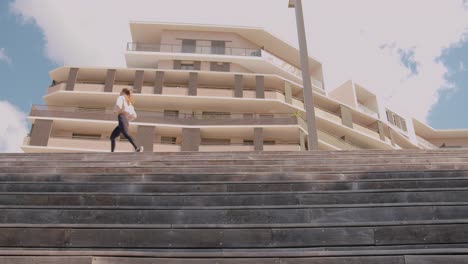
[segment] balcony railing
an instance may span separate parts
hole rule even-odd
[[[287,125],[298,125],[298,117],[293,114],[287,113],[272,114],[268,113],[263,114],[255,113],[239,113],[221,114],[211,113],[207,114],[199,113],[179,113],[176,115],[165,112],[151,111],[138,111],[138,117],[134,122],[158,124],[196,126],[260,126],[264,125],[267,126],[276,125],[280,126]],[[76,107],[56,106],[33,105],[30,114],[31,117],[61,118],[76,119],[95,120],[110,121],[116,121],[116,116],[111,109],[92,109]]]
[[[377,113],[366,106],[359,103],[358,102],[358,106],[357,104],[359,110],[377,119],[379,118],[379,117],[378,113]]]
[[[156,44],[134,43],[127,43],[127,50],[130,51],[162,52],[175,53],[189,53],[200,54],[223,55],[241,56],[260,57],[261,55],[261,50],[259,49],[242,48],[224,47],[202,46],[185,45],[169,44]]]
[[[170,44],[156,44],[134,43],[127,43],[127,51],[159,52],[176,53],[186,53],[201,54],[222,55],[241,56],[256,57],[262,57],[274,65],[295,76],[302,79],[302,71],[298,68],[278,57],[262,49],[239,48],[225,47],[201,46]],[[323,90],[323,82],[312,78],[312,85],[322,90]]]
[[[261,50],[261,56],[266,60],[270,62],[276,66],[284,70],[289,73],[294,75],[297,77],[302,79],[302,73],[301,69],[298,68],[278,57],[264,50]],[[312,79],[312,85],[318,88],[323,90],[323,83],[320,81],[313,78]]]

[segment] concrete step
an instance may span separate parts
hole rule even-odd
[[[253,173],[258,172],[269,173],[282,173],[308,172],[312,173],[323,172],[339,172],[343,173],[354,172],[408,171],[414,171],[418,170],[429,171],[452,170],[468,170],[468,163],[435,163],[425,164],[366,164],[350,166],[351,165],[323,165],[287,166],[272,166],[258,166],[254,165],[236,166],[195,166],[186,167],[174,166],[167,166],[157,167],[151,166],[145,167],[141,166],[135,167],[29,167],[25,166],[19,167],[8,167],[0,169],[0,173],[13,175],[26,174],[66,174],[70,173],[93,174],[168,174],[172,173],[183,174],[212,174]]]
[[[198,152],[164,153],[65,153],[44,153],[36,154],[32,153],[24,154],[6,154],[0,155],[0,161],[49,160],[63,160],[104,161],[120,161],[125,160],[136,161],[183,160],[188,160],[208,159],[213,160],[236,159],[295,159],[300,158],[304,159],[319,160],[327,158],[352,158],[356,159],[363,158],[375,158],[410,157],[414,158],[427,157],[467,157],[466,149],[456,150],[439,151],[431,150],[430,151],[418,150],[413,151],[407,150],[400,150],[394,151],[386,150],[382,151],[378,150],[362,151],[329,151],[307,152],[227,152],[220,153]]]
[[[157,183],[177,183],[179,182],[188,184],[224,182],[229,183],[239,182],[242,183],[283,183],[327,181],[352,181],[375,180],[433,179],[456,178],[468,178],[468,171],[462,171],[451,170],[447,171],[407,171],[385,172],[361,172],[339,173],[333,172],[329,173],[325,172],[314,173],[310,172],[296,173],[261,173],[237,174],[233,173],[229,174],[157,174],[153,175],[149,174],[122,174],[118,175],[106,174],[76,174],[72,173],[62,174],[46,174],[42,173],[20,174],[0,173],[0,182],[73,182],[77,183],[82,182],[115,182],[148,183],[152,182]]]
[[[464,190],[457,190],[449,189],[442,191],[431,190],[427,191],[400,191],[378,192],[356,192],[320,193],[276,192],[268,194],[255,193],[251,194],[181,194],[153,195],[123,194],[77,193],[19,193],[15,194],[7,193],[0,193],[0,206],[116,206],[133,206],[137,207],[148,206],[169,206],[173,207],[180,206],[186,207],[195,206],[252,206],[321,205],[342,205],[373,204],[377,206],[381,204],[392,204],[397,203],[410,205],[414,203],[451,203],[455,202],[464,203],[468,202],[468,187]]]
[[[468,178],[458,178],[452,179],[424,179],[392,181],[383,180],[367,181],[338,181],[286,183],[210,183],[189,184],[179,183],[108,183],[75,183],[53,182],[0,182],[0,192],[99,192],[126,193],[194,193],[215,192],[219,193],[240,192],[297,192],[320,191],[334,191],[379,190],[396,190],[413,189],[464,188],[468,188]]]
[[[116,166],[120,167],[137,166],[187,166],[228,165],[232,166],[247,165],[286,165],[290,166],[297,165],[307,165],[348,164],[352,165],[373,164],[406,164],[417,163],[421,164],[428,163],[459,163],[468,162],[468,155],[464,157],[457,156],[453,157],[436,156],[434,157],[403,156],[393,157],[352,157],[338,158],[324,157],[313,159],[302,156],[286,159],[270,158],[272,159],[254,158],[248,158],[210,159],[173,159],[151,160],[122,160],[118,161],[98,160],[50,160],[46,162],[43,160],[28,160],[0,161],[0,167],[15,166],[42,167],[54,166],[52,167],[95,167]]]
[[[175,225],[201,225],[205,226],[222,225],[256,225],[269,226],[277,224],[313,224],[319,226],[345,226],[377,224],[395,224],[410,221],[465,221],[468,217],[468,208],[467,204],[443,205],[434,204],[416,205],[371,205],[354,205],[333,207],[327,206],[305,206],[289,208],[285,206],[263,207],[220,207],[216,208],[210,207],[140,207],[76,207],[62,206],[52,207],[30,206],[26,207],[16,206],[0,207],[0,223],[4,225],[34,224],[38,225],[65,224],[145,225],[165,225],[169,228]]]
[[[187,259],[177,258],[173,259],[163,258],[128,258],[123,257],[119,258],[115,257],[111,258],[105,257],[95,257],[93,263],[77,263],[80,264],[163,264],[178,264],[182,263],[191,264],[308,264],[312,263],[321,264],[399,264],[429,264],[440,263],[463,264],[468,264],[468,255],[450,256],[397,255],[398,256],[378,256],[326,257],[320,258],[316,257],[306,258],[263,258],[259,259],[257,258],[225,259],[221,258],[209,259]]]
[[[117,249],[122,248],[145,249],[156,249],[160,248],[169,249],[225,249],[248,248],[252,249],[306,247],[312,248],[331,247],[385,246],[400,245],[418,245],[447,244],[454,248],[458,244],[466,244],[468,240],[468,224],[460,224],[456,225],[418,225],[350,227],[310,228],[279,228],[269,229],[265,228],[247,229],[143,229],[104,229],[46,228],[0,228],[0,247],[37,247],[69,249],[74,248],[97,248]]]

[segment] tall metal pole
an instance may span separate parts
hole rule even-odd
[[[296,19],[298,36],[299,44],[300,58],[302,71],[304,101],[305,105],[306,118],[308,133],[308,151],[318,150],[318,139],[316,127],[315,122],[315,113],[313,93],[310,72],[309,59],[306,38],[302,4],[302,0],[290,0],[290,7],[292,1],[295,1],[294,8],[295,6]]]

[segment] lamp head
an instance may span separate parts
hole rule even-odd
[[[295,0],[289,0],[289,4],[288,7],[291,8],[295,8]]]

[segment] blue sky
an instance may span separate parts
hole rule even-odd
[[[2,92],[0,96],[0,100],[5,100],[10,102],[20,108],[23,112],[28,112],[32,104],[41,104],[43,95],[45,90],[50,83],[48,72],[58,65],[44,56],[44,37],[40,29],[33,23],[23,23],[21,18],[9,12],[9,5],[11,1],[0,1],[0,31],[3,35],[0,39],[0,48],[3,48],[11,61],[10,63],[3,61],[0,62],[0,80],[2,80]]]
[[[327,89],[331,90],[348,79],[352,79],[385,98],[391,107],[404,109],[420,119],[426,119],[431,126],[438,129],[459,128],[468,128],[468,4],[466,0],[411,0],[376,1],[372,0],[317,0],[304,2],[304,8],[310,55],[323,62]],[[0,102],[8,102],[8,107],[16,107],[23,119],[21,112],[28,113],[32,104],[43,104],[42,98],[50,82],[48,71],[63,65],[124,67],[124,44],[131,39],[128,24],[130,20],[217,24],[262,27],[292,44],[297,46],[294,13],[282,1],[260,0],[242,0],[225,2],[218,12],[211,11],[220,0],[173,0],[169,2],[161,0],[99,0],[0,0],[0,76],[2,87]],[[9,126],[0,126],[0,138],[5,138],[13,131],[12,127],[22,127],[25,121],[21,120]],[[269,12],[260,16],[255,10],[269,4]],[[0,153],[4,148],[8,138],[0,142]],[[418,12],[418,20],[414,19],[414,12]],[[192,9],[197,9],[197,15],[193,15]],[[23,135],[18,131],[18,141]],[[113,6],[113,10],[108,10],[109,5]],[[336,5],[344,7],[337,10]],[[182,3],[186,8],[180,9]],[[334,16],[326,15],[333,12]]]

